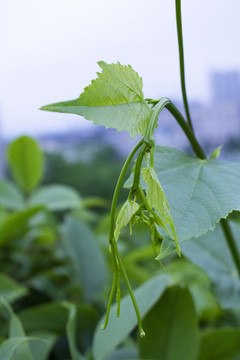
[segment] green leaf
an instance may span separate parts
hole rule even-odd
[[[21,323],[21,322],[18,317],[13,311],[10,305],[2,298],[0,298],[0,303],[4,306],[8,313],[10,317],[9,332],[9,337],[11,338],[15,338],[22,337],[26,336],[25,332]],[[34,360],[31,353],[29,346],[30,345],[26,342],[21,345],[18,349],[16,349],[14,356],[17,358],[27,360]]]
[[[193,301],[189,292],[186,288],[181,288],[176,286],[167,289],[159,301],[155,305],[143,320],[143,325],[148,337],[139,339],[139,348],[141,357],[146,359],[175,360],[183,359],[186,360],[196,360],[197,358],[199,340],[197,319],[194,308]]]
[[[80,282],[83,287],[84,294],[87,300],[93,300],[105,286],[107,274],[107,270],[105,260],[102,252],[93,234],[88,226],[72,216],[68,216],[64,224],[62,231],[65,250],[67,255],[71,261],[71,265],[75,273],[78,283]]]
[[[178,259],[178,260],[172,262],[163,269],[164,273],[168,274],[170,275],[169,284],[171,286],[180,284],[188,288],[191,294],[194,301],[196,311],[199,318],[204,321],[213,320],[221,314],[221,310],[213,295],[211,287],[211,283],[209,278],[205,272],[199,267],[190,262],[183,260]]]
[[[81,203],[81,199],[79,195],[75,190],[70,187],[63,185],[55,184],[51,184],[40,188],[33,193],[30,198],[29,203],[31,206],[36,205],[43,205],[50,210],[55,211],[73,209],[78,207]]]
[[[222,230],[220,225],[217,226],[214,232],[210,231],[205,235],[197,239],[192,239],[182,244],[182,251],[185,256],[204,270],[208,275],[213,283],[213,290],[218,300],[223,308],[239,308],[240,300],[240,284],[237,270],[228,247]],[[230,222],[231,229],[236,240],[236,244],[240,244],[240,223]],[[240,250],[240,245],[239,246],[239,252]]]
[[[22,136],[10,144],[8,148],[8,161],[15,181],[19,184],[21,188],[27,192],[30,192],[40,181],[42,177],[43,173],[43,156],[37,142],[33,139],[27,136]]]
[[[26,332],[41,331],[46,331],[58,334],[64,334],[68,317],[68,310],[63,302],[52,302],[46,304],[35,306],[22,311],[18,315],[23,325]],[[92,331],[96,325],[97,317],[96,310],[88,305],[82,304],[77,304],[77,332],[88,331]]]
[[[185,240],[202,235],[212,228],[213,230],[220,218],[225,218],[233,210],[240,210],[240,163],[217,162],[214,160],[203,160],[192,157],[183,152],[172,148],[164,147],[156,147],[155,154],[155,168],[169,203],[177,233],[180,241]]]
[[[67,336],[69,344],[70,351],[71,357],[72,355],[72,360],[83,360],[85,359],[82,354],[78,351],[76,343],[76,334],[77,328],[76,324],[77,318],[77,309],[75,304],[66,303],[66,307],[68,308],[68,319],[66,327]]]
[[[8,209],[13,210],[19,210],[23,208],[24,208],[24,200],[22,195],[18,189],[11,182],[2,180],[0,182],[0,205]]]
[[[17,350],[25,343],[32,339],[25,337],[15,337],[4,341],[0,346],[0,359],[3,360],[11,360],[20,359],[18,356],[16,359],[15,355]]]
[[[140,208],[140,205],[134,201],[128,199],[124,204],[120,210],[117,217],[116,222],[116,227],[114,233],[115,240],[117,240],[120,234],[121,229],[125,227],[129,223],[132,218]]]
[[[35,332],[30,334],[33,338],[37,338],[41,341],[30,341],[29,344],[33,357],[34,360],[47,360],[49,359],[49,355],[56,340],[56,335],[45,331],[43,332]]]
[[[0,294],[2,298],[6,301],[10,303],[26,295],[28,291],[24,286],[20,285],[12,279],[6,275],[2,273],[0,273]]]
[[[137,325],[137,320],[135,311],[133,307],[131,299],[129,295],[126,295],[121,301],[121,315],[118,319],[116,316],[117,308],[117,304],[115,304],[111,307],[109,324],[105,330],[102,330],[101,325],[104,323],[105,317],[101,319],[95,331],[93,343],[93,354],[95,360],[102,360],[116,348],[130,333]],[[151,279],[138,288],[134,292],[141,316],[142,317],[151,309],[163,293],[167,285],[168,277],[165,275],[161,275]],[[148,339],[148,332],[146,336]]]
[[[161,218],[165,224],[169,226],[172,232],[172,236],[175,241],[175,245],[178,252],[180,255],[180,249],[178,243],[178,237],[176,232],[174,223],[169,205],[166,197],[154,168],[150,167],[142,168],[142,174],[144,182],[146,183],[148,187],[146,191],[146,198],[151,208],[154,208],[156,212],[160,214]],[[170,232],[164,227],[168,232]]]
[[[21,211],[8,215],[0,225],[0,246],[3,245],[10,240],[18,236],[22,236],[23,233],[27,230],[28,220],[35,214],[43,208],[40,206],[35,206],[22,211]]]
[[[91,83],[77,99],[43,106],[41,110],[53,111],[57,112],[78,114],[98,125],[103,125],[107,128],[115,128],[119,131],[125,130],[129,132],[132,138],[138,134],[144,135],[147,129],[151,111],[144,99],[142,88],[142,80],[134,70],[129,66],[124,66],[120,64],[109,64],[102,61],[98,63],[102,69],[102,73],[98,73],[98,78]]]
[[[240,329],[227,328],[218,329],[210,330],[203,332],[201,336],[200,349],[199,355],[197,360],[232,360],[234,356],[240,355]]]

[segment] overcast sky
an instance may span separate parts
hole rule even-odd
[[[56,130],[64,130],[76,127],[80,130],[89,123],[76,115],[57,114],[39,111],[38,107],[52,102],[76,98],[95,76],[98,69],[97,61],[115,62],[119,61],[123,64],[131,64],[143,79],[145,97],[163,97],[180,98],[179,72],[175,18],[174,0],[27,0],[0,0],[0,43],[1,49],[0,64],[0,108],[1,132],[6,136],[14,136],[24,133],[31,134]],[[210,96],[208,78],[212,70],[240,70],[240,19],[240,0],[182,0],[183,24],[187,85],[187,91],[190,98],[195,100],[208,101]]]

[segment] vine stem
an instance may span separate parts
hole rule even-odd
[[[187,121],[191,130],[192,130],[193,133],[193,127],[191,119],[190,114],[187,98],[186,87],[185,82],[185,78],[184,57],[183,40],[182,29],[182,25],[181,4],[181,0],[175,0],[176,12],[176,17],[177,33],[178,39],[179,59],[180,71],[181,85],[183,100]]]
[[[177,33],[178,38],[179,58],[180,69],[181,85],[183,100],[187,119],[187,123],[183,118],[181,114],[176,108],[169,105],[166,106],[168,109],[176,119],[180,125],[190,141],[193,149],[196,155],[202,159],[206,159],[205,154],[200,145],[195,138],[189,110],[186,91],[185,80],[184,57],[183,43],[182,26],[181,4],[181,0],[175,0],[176,15]],[[234,237],[230,228],[229,224],[226,219],[221,219],[220,222],[230,251],[232,255],[233,260],[236,266],[240,278],[240,255],[237,248]],[[187,126],[184,125],[189,125],[189,129]]]

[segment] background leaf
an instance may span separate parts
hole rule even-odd
[[[35,206],[22,211],[16,212],[9,215],[8,215],[0,225],[0,246],[4,244],[8,241],[12,239],[17,236],[22,236],[26,230],[27,229],[28,221],[31,217],[41,210],[43,208],[40,206]]]
[[[77,309],[75,305],[76,304],[72,304],[68,303],[66,305],[68,309],[68,319],[66,327],[67,336],[69,344],[70,351],[72,358],[72,360],[84,360],[84,358],[77,348],[76,341],[77,321]]]
[[[240,355],[240,329],[223,328],[219,329],[210,330],[203,332],[201,336],[200,347],[200,351],[197,360],[232,360],[234,356]]]
[[[128,295],[121,300],[121,314],[119,318],[116,317],[117,305],[116,303],[111,307],[109,324],[103,332],[100,326],[104,323],[105,317],[101,319],[95,331],[93,343],[93,354],[95,360],[102,360],[116,348],[129,334],[137,325],[137,320],[130,296]],[[148,312],[161,296],[165,289],[167,284],[168,278],[166,275],[161,275],[151,279],[134,291],[137,303],[142,317]],[[146,338],[148,338],[148,333],[146,333]]]
[[[148,337],[139,339],[139,348],[141,356],[146,359],[173,360],[177,360],[181,359],[188,360],[194,360],[197,358],[199,337],[198,330],[197,318],[195,313],[193,301],[189,292],[186,288],[181,288],[176,286],[167,289],[161,298],[146,316],[143,321],[143,325]]]
[[[14,178],[21,188],[27,192],[30,192],[40,181],[42,177],[43,173],[43,156],[37,142],[33,139],[27,136],[23,136],[18,138],[9,145],[7,154],[8,156],[8,161]]]
[[[1,180],[0,183],[0,205],[6,208],[6,209],[15,210],[19,210],[23,208],[24,206],[24,200],[22,195],[19,190],[15,187],[15,185],[8,181]]]
[[[72,188],[65,185],[55,184],[50,184],[52,185],[47,185],[36,190],[31,196],[29,203],[31,206],[36,205],[43,205],[50,210],[55,211],[59,210],[63,211],[64,210],[78,208],[81,203],[81,199],[78,193]]]
[[[227,308],[239,308],[240,300],[240,284],[237,270],[228,247],[222,230],[220,225],[217,225],[216,229],[212,232],[211,230],[205,235],[199,238],[190,240],[182,244],[182,248],[183,254],[189,258],[193,262],[202,268],[209,276],[213,284],[213,290],[222,307]],[[240,224],[234,222],[230,222],[230,225],[240,250]]]
[[[68,317],[68,310],[63,302],[52,302],[50,303],[44,304],[37,306],[31,307],[19,313],[19,317],[24,327],[27,332],[46,331],[53,333],[60,334],[64,334]],[[95,309],[88,305],[82,304],[77,304],[77,332],[88,331],[93,331],[96,324],[97,318],[97,314]]]
[[[86,300],[91,300],[102,291],[105,284],[106,283],[107,271],[105,260],[102,252],[93,234],[88,226],[79,220],[72,216],[68,216],[62,228],[63,239],[66,253],[70,259],[71,265],[74,270],[75,276],[77,276],[78,283],[81,282]]]
[[[22,297],[27,294],[28,290],[22,285],[20,285],[8,276],[2,273],[0,273],[0,296],[6,301],[10,303]]]
[[[44,106],[40,109],[44,110],[68,113],[72,113],[82,115],[85,119],[90,120],[99,125],[103,125],[107,128],[115,128],[119,131],[125,130],[129,132],[132,138],[138,134],[144,135],[147,129],[151,111],[144,99],[142,88],[142,80],[134,70],[129,66],[124,66],[120,64],[108,64],[101,61],[97,64],[103,69],[102,73],[98,73],[98,78],[91,83],[77,99]]]

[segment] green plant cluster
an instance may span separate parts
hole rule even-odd
[[[0,359],[13,359],[41,360],[54,359],[91,360],[137,359],[148,360],[240,360],[240,215],[240,163],[221,162],[217,160],[221,148],[216,149],[208,159],[195,135],[187,100],[185,84],[181,15],[181,0],[176,0],[176,12],[182,92],[186,119],[168,98],[154,99],[145,99],[142,90],[142,80],[130,65],[98,63],[102,71],[77,99],[43,106],[42,110],[79,114],[99,125],[127,131],[131,136],[142,135],[141,139],[128,156],[122,168],[114,192],[110,215],[105,217],[92,229],[86,222],[87,204],[94,202],[82,198],[71,188],[61,185],[38,186],[43,172],[43,159],[37,143],[29,137],[19,138],[10,145],[8,151],[8,160],[13,177],[18,186],[3,180],[0,184],[0,198],[1,212],[0,223],[1,269],[0,278],[1,330]],[[156,146],[154,135],[161,111],[165,108],[171,113],[187,137],[196,156],[191,156],[174,148]],[[130,191],[122,207],[118,207],[119,194],[123,186]],[[109,299],[107,304],[106,295],[111,272],[113,277]],[[126,181],[126,175],[129,168],[133,171]],[[105,241],[108,232],[109,243]],[[128,226],[131,237],[127,235]]]

